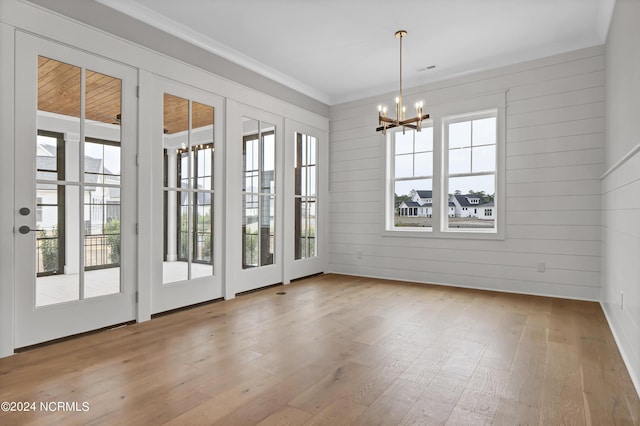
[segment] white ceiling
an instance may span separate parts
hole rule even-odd
[[[406,88],[455,76],[605,43],[615,0],[253,0],[95,0],[101,3],[190,42],[330,105],[397,90],[399,70],[399,44],[393,33],[401,28],[409,32],[403,43],[403,77]],[[423,70],[432,65],[437,67],[432,70]]]

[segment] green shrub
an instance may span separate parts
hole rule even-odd
[[[49,236],[45,230],[39,231],[39,245],[42,258],[42,262],[43,272],[50,272],[57,271],[59,267],[58,250],[58,230],[54,227],[50,232]]]
[[[117,219],[113,219],[106,223],[104,227],[104,232],[106,235],[107,244],[108,244],[110,248],[110,252],[109,256],[112,263],[115,264],[120,264],[120,238],[120,221]]]

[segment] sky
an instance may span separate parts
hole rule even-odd
[[[445,133],[448,137],[447,166],[447,172],[450,177],[445,179],[445,191],[451,194],[457,190],[464,194],[470,191],[483,191],[488,194],[495,194],[495,175],[465,176],[455,176],[462,174],[493,172],[496,167],[496,121],[494,117],[468,121],[448,123]],[[395,134],[395,153],[394,170],[396,179],[395,184],[395,194],[400,195],[408,195],[412,189],[419,190],[432,190],[433,180],[433,130],[430,126],[419,132],[407,132],[403,135],[399,132]]]

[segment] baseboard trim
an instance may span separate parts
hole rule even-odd
[[[635,388],[637,394],[640,398],[640,376],[636,370],[635,370],[632,362],[630,362],[630,358],[626,352],[619,335],[613,325],[614,323],[613,318],[609,314],[604,304],[600,301],[600,305],[603,312],[607,321],[609,328],[613,336],[626,368],[629,375]]]
[[[422,281],[405,279],[401,279],[394,277],[367,275],[334,271],[331,270],[324,273],[375,279],[380,279],[401,282],[450,287],[487,291],[502,293],[517,294],[533,296],[549,297],[551,298],[573,300],[599,303],[598,298],[590,298],[572,297],[550,294],[539,292],[526,292],[492,288],[476,286],[469,286],[456,284],[444,283],[432,281]]]

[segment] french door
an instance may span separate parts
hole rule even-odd
[[[152,313],[157,313],[222,297],[222,194],[224,150],[222,117],[223,103],[221,98],[204,91],[159,78],[155,80],[153,144],[149,149],[153,158],[154,205],[152,218],[154,234],[158,239],[153,255],[154,263],[152,282]]]
[[[278,283],[283,282],[283,187],[283,119],[276,115],[229,100],[227,104],[227,204],[226,208],[227,228],[226,235],[227,257],[226,264],[229,287],[227,297],[243,292]]]
[[[285,123],[286,130],[285,145],[285,169],[288,175],[284,185],[285,199],[285,259],[284,276],[285,282],[302,277],[323,272],[325,268],[323,249],[323,230],[325,214],[324,207],[326,155],[326,133],[312,127],[287,119]]]
[[[16,36],[16,104],[15,175],[16,229],[15,347],[22,347],[135,319],[136,184],[136,90],[137,70],[95,56],[20,32]]]

